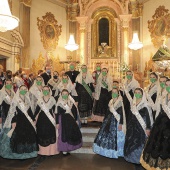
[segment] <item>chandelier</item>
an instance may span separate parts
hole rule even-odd
[[[8,0],[0,0],[0,30],[1,32],[5,32],[9,30],[12,30],[18,26],[19,20],[18,18],[12,15],[9,7]]]
[[[74,37],[71,33],[68,43],[65,45],[65,49],[66,49],[72,52],[73,51],[77,50],[79,47],[79,45],[75,43]]]
[[[143,47],[142,41],[141,43],[139,40],[138,35],[135,31],[135,33],[133,33],[133,38],[131,43],[129,43],[128,47],[133,50],[137,50]]]

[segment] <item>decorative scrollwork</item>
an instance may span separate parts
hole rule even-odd
[[[43,44],[44,49],[48,50],[46,51],[51,51],[55,50],[57,45],[58,45],[59,36],[61,35],[62,29],[62,25],[58,25],[58,21],[57,21],[52,13],[48,12],[47,12],[45,16],[42,16],[43,20],[39,19],[39,17],[37,18],[37,22],[38,28],[40,32],[41,40]]]
[[[148,27],[151,37],[153,43],[155,47],[160,47],[166,39],[170,37],[170,14],[168,9],[165,9],[165,6],[159,6],[156,10],[154,15],[152,16],[153,20],[149,21],[148,22]]]

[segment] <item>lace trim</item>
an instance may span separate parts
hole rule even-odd
[[[170,120],[170,110],[167,104],[166,103],[166,96],[164,96],[162,104],[162,107],[164,111],[167,115]],[[169,102],[168,103],[169,105]]]
[[[144,161],[146,160],[143,159],[143,155],[142,153],[140,160],[140,162],[145,169],[148,170],[170,170],[170,159],[168,159],[164,160],[159,157],[158,159],[155,159],[151,157],[150,156],[149,161],[148,163]],[[154,165],[157,163],[159,167],[156,167],[155,169]],[[146,159],[149,157],[149,154],[147,154]]]
[[[39,103],[40,108],[42,109],[48,118],[54,126],[55,128],[56,124],[55,119],[53,118],[49,111],[50,108],[52,108],[53,105],[56,103],[52,100],[51,102],[52,97],[51,99],[50,97],[50,102],[47,103],[50,103],[51,106],[52,107],[48,107],[47,106],[43,100],[40,100]],[[52,106],[51,104],[52,102],[53,104]]]

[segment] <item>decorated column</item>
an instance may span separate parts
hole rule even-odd
[[[121,21],[122,31],[122,41],[123,39],[122,48],[122,55],[121,59],[123,63],[124,61],[128,66],[129,62],[129,51],[128,47],[129,41],[129,23],[132,17],[132,15],[130,14],[126,14],[128,15],[119,15]]]
[[[76,17],[77,20],[80,25],[79,29],[80,35],[80,42],[79,46],[80,54],[80,62],[81,64],[85,64],[87,63],[86,56],[86,47],[87,49],[86,44],[87,44],[86,41],[86,34],[87,30],[86,29],[88,28],[86,28],[88,17],[84,16],[85,17]]]

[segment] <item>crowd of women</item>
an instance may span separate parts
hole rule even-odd
[[[97,63],[96,70],[91,74],[85,64],[81,66],[80,72],[75,70],[75,63],[70,63],[70,70],[64,73],[60,77],[57,71],[51,72],[50,68],[46,67],[45,72],[38,75],[29,88],[23,83],[18,85],[17,89],[13,87],[14,82],[11,76],[4,79],[2,88],[0,92],[0,122],[1,126],[0,143],[0,156],[4,158],[13,159],[26,159],[36,157],[37,155],[54,155],[61,152],[67,156],[69,152],[82,147],[82,135],[80,129],[82,124],[86,124],[89,117],[94,121],[102,120],[102,124],[96,137],[93,144],[93,151],[98,154],[106,157],[113,158],[123,157],[127,161],[136,164],[140,164],[147,169],[162,169],[170,169],[170,79],[164,76],[158,76],[155,72],[150,73],[150,84],[143,91],[131,70],[127,71],[124,82],[120,85],[118,81],[113,81],[111,76],[109,76],[108,69]]]

